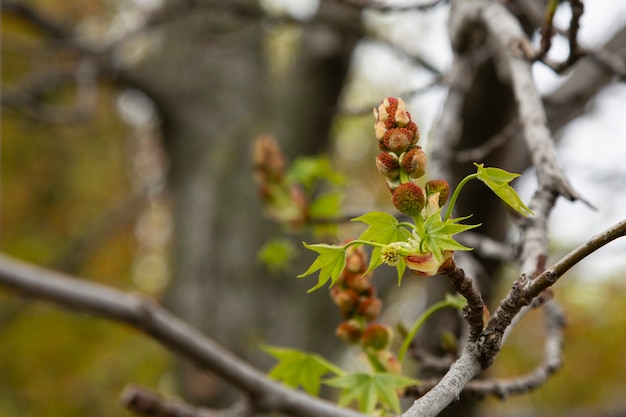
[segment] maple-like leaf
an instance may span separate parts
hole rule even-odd
[[[521,214],[527,217],[530,215],[534,214],[521,200],[517,192],[508,184],[514,179],[520,176],[520,174],[511,173],[499,168],[487,167],[486,169],[483,164],[474,163],[477,168],[477,178],[487,185],[496,195],[512,208]]]
[[[398,390],[409,386],[420,384],[418,380],[395,374],[387,373],[353,373],[326,380],[322,383],[335,387],[342,388],[339,401],[339,406],[347,406],[351,401],[356,401],[361,411],[367,414],[371,414],[376,410],[377,406],[383,406],[388,408],[397,414],[401,413],[398,395]]]
[[[368,228],[360,235],[359,240],[361,240],[383,244],[387,244],[395,242],[406,242],[412,236],[410,231],[405,228],[395,217],[388,213],[382,212],[371,212],[353,219],[351,221],[359,221],[368,225]],[[374,247],[371,256],[367,272],[371,271],[382,265],[381,247]],[[399,281],[407,265],[402,260],[396,267],[398,272]]]
[[[342,375],[343,371],[320,356],[319,355],[306,353],[295,349],[291,349],[268,346],[261,346],[264,351],[275,358],[279,361],[268,373],[270,377],[280,381],[291,387],[301,387],[307,392],[312,395],[317,396],[319,392],[321,380],[323,376],[331,373],[337,375]]]
[[[424,222],[423,227],[423,231],[420,235],[420,241],[422,252],[431,252],[440,262],[442,257],[443,252],[447,250],[461,250],[466,251],[472,249],[459,243],[451,237],[454,235],[477,227],[481,225],[472,225],[458,224],[458,222],[468,219],[470,216],[441,220],[440,210],[427,217]]]
[[[346,247],[326,244],[315,244],[311,245],[303,243],[306,248],[318,253],[318,256],[307,270],[302,274],[298,275],[298,278],[303,278],[319,270],[319,277],[318,284],[307,291],[312,292],[322,287],[331,279],[331,286],[334,285],[345,266],[346,262]]]

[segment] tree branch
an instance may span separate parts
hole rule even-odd
[[[544,356],[543,361],[527,374],[518,377],[507,379],[500,379],[494,378],[473,380],[467,383],[462,392],[463,395],[475,396],[479,397],[494,396],[500,399],[505,399],[513,395],[520,395],[526,393],[543,385],[551,375],[555,373],[562,365],[563,330],[565,325],[565,320],[563,312],[556,302],[552,301],[545,305],[546,323],[546,338],[544,344]],[[411,387],[409,395],[422,396],[440,382],[436,379],[421,382],[419,386]]]
[[[275,411],[306,417],[364,417],[359,413],[338,407],[326,401],[312,397],[302,392],[290,389],[279,383],[269,379],[266,375],[174,316],[149,298],[136,294],[131,294],[98,284],[89,282],[22,262],[4,255],[0,255],[0,284],[28,296],[54,302],[73,311],[88,313],[116,321],[127,323],[150,336],[163,345],[202,368],[210,370],[247,394],[252,399],[256,412]]]
[[[469,326],[469,342],[475,342],[482,332],[484,326],[483,319],[483,313],[486,307],[480,293],[476,287],[471,277],[467,276],[462,269],[455,265],[453,269],[445,273],[449,277],[453,288],[467,300],[467,304],[463,309],[463,316]]]
[[[557,161],[556,151],[548,126],[542,100],[532,77],[531,64],[524,56],[520,49],[529,42],[519,23],[502,5],[495,3],[482,9],[479,17],[487,27],[493,38],[496,42],[509,68],[511,81],[518,106],[519,116],[523,126],[524,137],[537,173],[540,188],[546,187],[554,190],[570,200],[583,200],[570,185]]]
[[[222,410],[213,410],[205,408],[194,407],[179,400],[165,398],[160,394],[142,387],[130,385],[124,389],[120,399],[121,405],[136,414],[154,417],[247,417],[250,415],[251,407],[249,403],[245,401],[238,402],[229,408]]]

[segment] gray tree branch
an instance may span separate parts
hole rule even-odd
[[[363,417],[360,413],[338,407],[326,401],[312,397],[302,392],[290,389],[279,383],[270,379],[264,374],[171,314],[152,300],[139,294],[132,294],[25,263],[4,255],[0,255],[0,285],[14,290],[24,295],[53,302],[74,311],[88,313],[101,317],[128,324],[152,337],[158,342],[204,369],[208,369],[247,394],[253,401],[256,412],[273,411],[305,417]]]

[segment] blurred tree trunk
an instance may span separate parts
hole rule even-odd
[[[271,222],[263,218],[251,172],[250,153],[251,141],[260,133],[276,134],[290,156],[317,153],[325,149],[332,118],[358,36],[359,17],[355,9],[323,4],[319,14],[326,14],[331,6],[335,9],[328,14],[335,21],[303,26],[299,44],[290,52],[292,64],[285,73],[273,77],[266,44],[268,29],[256,2],[239,3],[236,12],[199,7],[164,28],[159,51],[146,60],[134,75],[148,85],[163,117],[164,143],[170,159],[169,182],[174,224],[172,282],[166,302],[174,312],[233,351],[258,363],[259,346],[261,342],[328,350],[328,334],[332,334],[334,319],[323,319],[334,313],[327,298],[303,300],[308,284],[294,279],[292,274],[270,278],[256,259],[257,249],[278,230]],[[196,402],[231,401],[222,389],[190,368],[183,365],[182,389]],[[336,31],[337,25],[349,31]]]

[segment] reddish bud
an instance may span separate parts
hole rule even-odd
[[[358,294],[362,294],[367,291],[371,286],[369,279],[370,275],[364,275],[360,273],[355,274],[348,274],[344,275],[344,280],[343,282],[346,288],[354,289]]]
[[[427,197],[434,195],[435,193],[439,193],[438,202],[439,208],[446,204],[450,193],[450,187],[447,181],[442,179],[438,180],[432,180],[428,181],[425,185],[425,189]]]
[[[368,266],[365,251],[362,246],[352,246],[348,248],[346,256],[346,264],[345,269],[349,272],[354,274],[358,273],[362,273],[366,271]]]
[[[382,152],[377,155],[376,160],[376,165],[380,173],[386,177],[390,179],[394,179],[398,177],[400,172],[400,165],[398,157],[396,154],[388,152]]]
[[[393,193],[392,200],[395,207],[401,212],[413,217],[419,216],[425,204],[425,197],[422,188],[415,184],[408,182],[400,185]]]
[[[338,325],[335,332],[337,337],[344,342],[350,344],[354,344],[358,343],[360,339],[363,332],[362,325],[356,320],[352,319],[343,322]]]
[[[379,323],[372,323],[367,326],[362,335],[362,344],[365,349],[371,349],[377,351],[385,350],[390,345],[393,333],[391,329],[387,326]]]
[[[256,179],[258,183],[273,182],[281,181],[284,174],[286,164],[284,155],[274,137],[269,135],[260,135],[253,141],[252,158]]]
[[[402,155],[401,162],[402,169],[412,178],[417,178],[421,177],[425,174],[426,170],[426,164],[427,158],[421,147],[418,147],[411,149]]]
[[[384,150],[390,151],[395,153],[399,155],[407,149],[413,142],[414,134],[409,129],[405,128],[401,128],[392,128],[385,132],[382,143]]]
[[[411,131],[413,135],[412,139],[411,144],[414,145],[419,141],[420,137],[420,131],[418,127],[415,123],[411,121],[406,127],[409,131]]]
[[[368,322],[375,320],[379,315],[382,307],[382,303],[380,299],[374,297],[370,297],[366,298],[362,297],[359,301],[359,303],[356,311]]]
[[[408,269],[415,275],[427,277],[443,273],[448,270],[450,266],[454,265],[452,259],[453,251],[448,250],[443,252],[443,258],[440,263],[432,253],[433,252],[417,253],[405,256],[404,259]]]
[[[342,291],[338,291],[331,294],[332,299],[339,309],[343,317],[349,317],[353,314],[359,303],[359,295],[353,290],[349,289]]]
[[[398,99],[397,104],[397,108],[394,116],[396,125],[400,127],[405,127],[411,122],[411,118],[410,113],[406,110],[406,105],[402,99]]]

